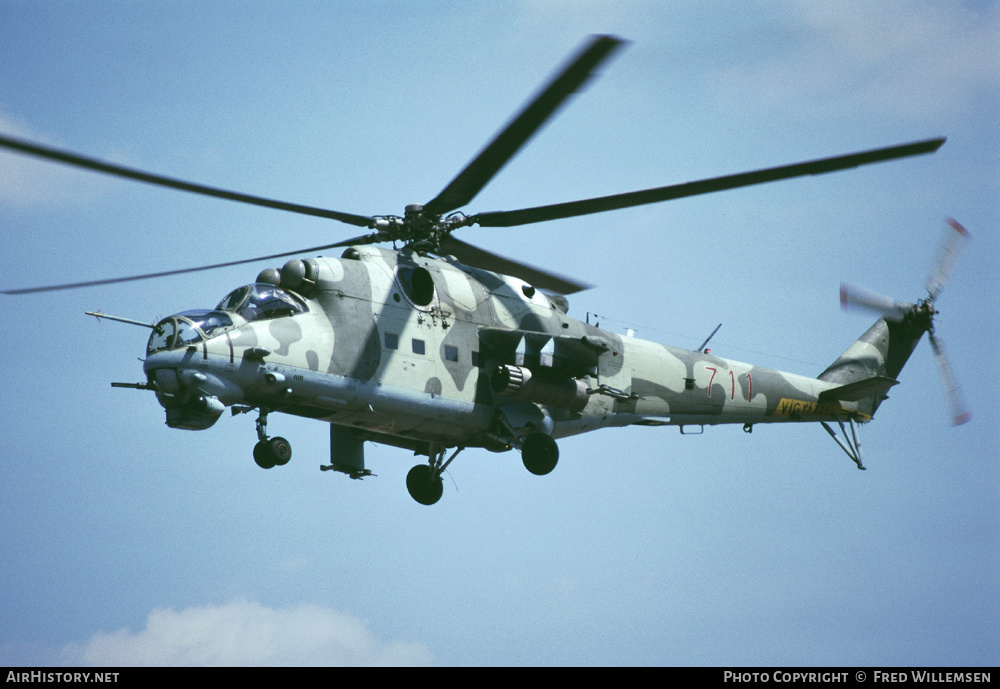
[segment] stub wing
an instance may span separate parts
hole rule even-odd
[[[570,375],[578,376],[597,375],[600,356],[607,352],[618,350],[622,347],[611,338],[595,335],[575,336],[557,335],[541,332],[489,327],[480,327],[479,334],[481,342],[506,363],[515,363],[517,348],[522,345],[527,358],[535,357],[540,364],[556,368]]]

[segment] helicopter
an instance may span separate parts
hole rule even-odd
[[[412,499],[423,505],[435,504],[443,495],[442,474],[467,447],[499,452],[518,450],[526,470],[538,476],[553,472],[559,460],[558,439],[613,426],[677,426],[681,432],[721,424],[741,424],[748,434],[759,423],[819,422],[859,469],[864,469],[856,424],[870,422],[922,335],[928,332],[957,424],[968,420],[933,324],[935,302],[969,233],[953,220],[950,240],[928,283],[928,298],[907,304],[845,283],[841,289],[841,304],[877,311],[880,318],[815,379],[718,357],[706,347],[714,332],[694,351],[613,333],[569,316],[568,296],[589,288],[586,283],[481,249],[452,236],[465,226],[509,227],[608,211],[932,153],[946,141],[938,138],[650,189],[524,209],[468,214],[461,212],[522,147],[626,43],[615,36],[593,36],[454,179],[429,203],[407,205],[403,215],[359,215],[248,195],[142,171],[0,134],[0,148],[76,167],[191,193],[334,220],[371,231],[366,234],[323,246],[178,270],[3,291],[15,295],[119,283],[284,258],[283,266],[263,269],[252,282],[232,290],[212,309],[187,310],[151,323],[92,311],[90,315],[150,329],[143,366],[144,382],[111,385],[153,392],[171,428],[204,431],[224,414],[257,413],[254,461],[265,470],[289,463],[293,452],[288,439],[268,434],[269,416],[276,412],[325,421],[330,427],[330,462],[320,466],[358,480],[373,475],[364,462],[366,441],[402,448],[427,459],[410,469],[405,482]],[[339,256],[298,257],[332,249],[342,250]]]

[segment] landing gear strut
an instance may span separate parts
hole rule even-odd
[[[256,428],[259,441],[255,446],[253,451],[254,461],[262,468],[267,469],[287,464],[293,454],[290,443],[282,437],[268,438],[266,434],[267,416],[267,411],[262,408],[256,423]]]
[[[446,461],[442,461],[447,448],[442,448],[436,445],[431,445],[429,452],[429,463],[414,466],[407,474],[406,483],[408,491],[414,500],[423,505],[433,505],[443,496],[443,482],[440,475],[464,448],[460,446]]]
[[[833,439],[841,448],[856,464],[861,471],[866,469],[861,460],[861,446],[858,436],[857,430],[853,418],[849,419],[850,429],[849,437],[843,420],[838,420],[838,423],[845,437],[843,441],[838,435],[825,421],[820,423]]]

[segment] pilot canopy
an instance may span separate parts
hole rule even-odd
[[[275,285],[259,282],[238,288],[225,297],[216,308],[221,311],[234,312],[247,321],[261,320],[289,316],[307,311],[305,303],[297,296]]]

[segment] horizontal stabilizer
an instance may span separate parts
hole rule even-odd
[[[844,385],[820,393],[819,399],[823,401],[856,401],[874,395],[884,398],[886,391],[899,382],[895,379],[879,376],[869,378]]]

